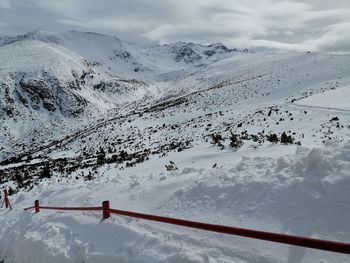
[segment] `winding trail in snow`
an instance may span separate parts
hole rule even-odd
[[[330,107],[314,106],[309,105],[293,104],[289,104],[290,106],[295,107],[311,109],[330,110],[328,111],[338,111],[348,113],[350,113],[350,110],[343,109]]]

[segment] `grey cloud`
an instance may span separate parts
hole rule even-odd
[[[92,31],[116,35],[127,40],[136,41],[153,41],[162,43],[180,40],[205,43],[220,41],[231,46],[242,47],[284,48],[302,50],[311,50],[331,52],[350,52],[350,2],[346,0],[296,0],[279,1],[275,0],[190,0],[97,0],[0,0],[0,29],[2,33],[22,33],[35,30],[47,30],[60,31],[74,29]]]
[[[0,9],[6,9],[11,8],[10,0],[0,0]]]

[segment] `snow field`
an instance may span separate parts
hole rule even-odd
[[[350,190],[350,141],[342,144],[334,142],[322,148],[298,147],[293,154],[283,154],[278,157],[270,157],[261,150],[260,156],[244,156],[234,164],[227,162],[219,163],[216,168],[201,168],[206,161],[196,158],[194,150],[192,159],[197,161],[176,171],[150,174],[146,168],[157,165],[157,160],[142,164],[143,174],[130,171],[124,172],[109,170],[105,176],[91,182],[77,181],[73,184],[58,182],[56,178],[46,182],[27,193],[18,194],[12,198],[14,210],[10,212],[1,211],[0,235],[7,238],[0,241],[1,256],[7,262],[208,262],[345,262],[349,258],[344,255],[275,244],[261,241],[206,232],[112,215],[110,219],[102,222],[100,213],[61,212],[41,211],[38,215],[21,209],[31,205],[34,199],[39,198],[42,204],[66,206],[96,206],[106,199],[110,200],[111,207],[220,224],[342,241],[347,242],[350,238],[350,228],[348,222],[350,206],[347,196]],[[274,146],[276,151],[283,146]]]
[[[298,100],[297,105],[313,107],[320,108],[330,109],[344,111],[350,111],[350,86],[347,86],[343,87],[317,94],[311,96],[304,99]]]

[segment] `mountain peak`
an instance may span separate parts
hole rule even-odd
[[[179,41],[172,44],[167,45],[169,50],[174,56],[175,61],[178,62],[183,61],[187,63],[192,63],[201,59],[203,57],[198,53],[200,52],[196,52],[195,47],[196,45],[193,43],[188,43],[180,41]]]
[[[88,31],[70,30],[63,33],[66,35],[73,35],[88,38],[98,38],[111,39],[115,41],[119,41],[120,43],[120,39],[118,37],[104,34],[100,33],[92,32]]]
[[[230,49],[225,46],[225,45],[220,42],[216,42],[218,43],[214,43],[207,46],[210,48],[214,48],[212,49],[218,50],[229,51]]]

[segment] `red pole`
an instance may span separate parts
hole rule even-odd
[[[4,198],[5,206],[6,208],[10,208],[11,211],[12,209],[12,207],[8,197],[8,193],[6,189],[4,191]]]
[[[4,191],[4,196],[5,208],[8,208],[9,206],[8,197],[8,193],[6,189]]]
[[[40,211],[40,209],[39,200],[35,200],[34,205],[35,213],[39,213]]]
[[[103,201],[102,204],[103,220],[108,219],[110,216],[110,208],[109,201]]]

